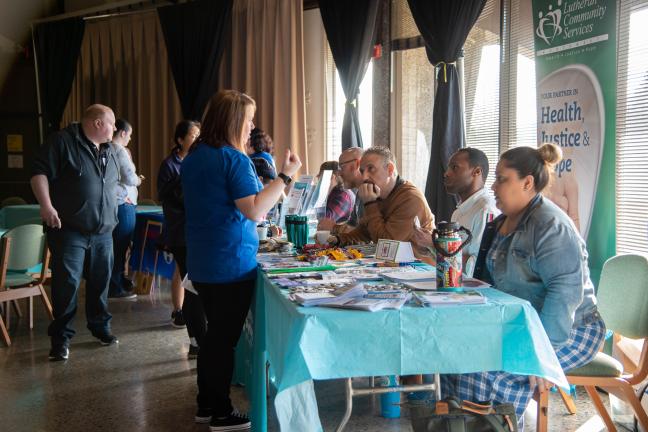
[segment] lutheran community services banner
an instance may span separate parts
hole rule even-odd
[[[537,88],[537,107],[538,143],[552,142],[562,148],[564,158],[556,168],[556,177],[547,195],[570,215],[587,241],[593,280],[597,283],[604,260],[615,254],[615,126],[616,104],[616,27],[617,5],[615,0],[533,0]]]

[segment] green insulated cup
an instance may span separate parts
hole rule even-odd
[[[307,243],[308,237],[308,223],[307,216],[290,215],[286,215],[285,221],[287,237],[289,242],[293,243],[296,248],[301,248]]]

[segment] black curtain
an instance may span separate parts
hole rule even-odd
[[[200,0],[192,2],[158,8],[158,15],[167,48],[169,59],[184,118],[190,119],[200,119],[209,99],[215,91],[217,86],[219,66],[225,44],[227,31],[230,27],[230,22],[233,0]]]
[[[38,67],[38,75],[43,119],[44,137],[53,131],[59,130],[59,126],[71,89],[72,84],[75,76],[76,68],[85,29],[85,22],[80,18],[73,18],[64,20],[40,24],[34,27],[34,35],[36,51],[36,59]]]
[[[378,0],[319,0],[320,12],[330,48],[335,62],[346,99],[341,141],[343,150],[352,147],[363,147],[357,110],[357,98],[359,91],[359,87],[367,69],[371,56],[376,19],[380,4]]]
[[[430,162],[426,187],[426,197],[437,221],[449,220],[456,205],[456,198],[445,191],[443,180],[443,175],[447,167],[450,156],[459,149],[465,146],[465,138],[458,75],[455,63],[461,52],[467,36],[480,14],[487,0],[463,0],[459,1],[437,0],[408,0],[414,20],[425,42],[428,59],[435,66],[437,75],[437,92],[435,96],[433,115],[433,126]]]

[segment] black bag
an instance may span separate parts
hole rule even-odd
[[[410,409],[412,425],[414,432],[517,432],[517,424],[514,405],[510,404],[493,405],[492,403],[476,403],[468,401],[462,401],[455,397],[450,397],[438,402],[433,401],[411,402],[407,404]]]

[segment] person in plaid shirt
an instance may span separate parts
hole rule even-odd
[[[321,177],[325,171],[333,171],[331,178],[331,183],[329,188],[325,210],[321,216],[338,224],[347,222],[349,219],[353,210],[355,202],[355,194],[350,190],[344,188],[344,184],[342,179],[339,175],[339,165],[337,161],[326,161],[320,167],[318,177]]]

